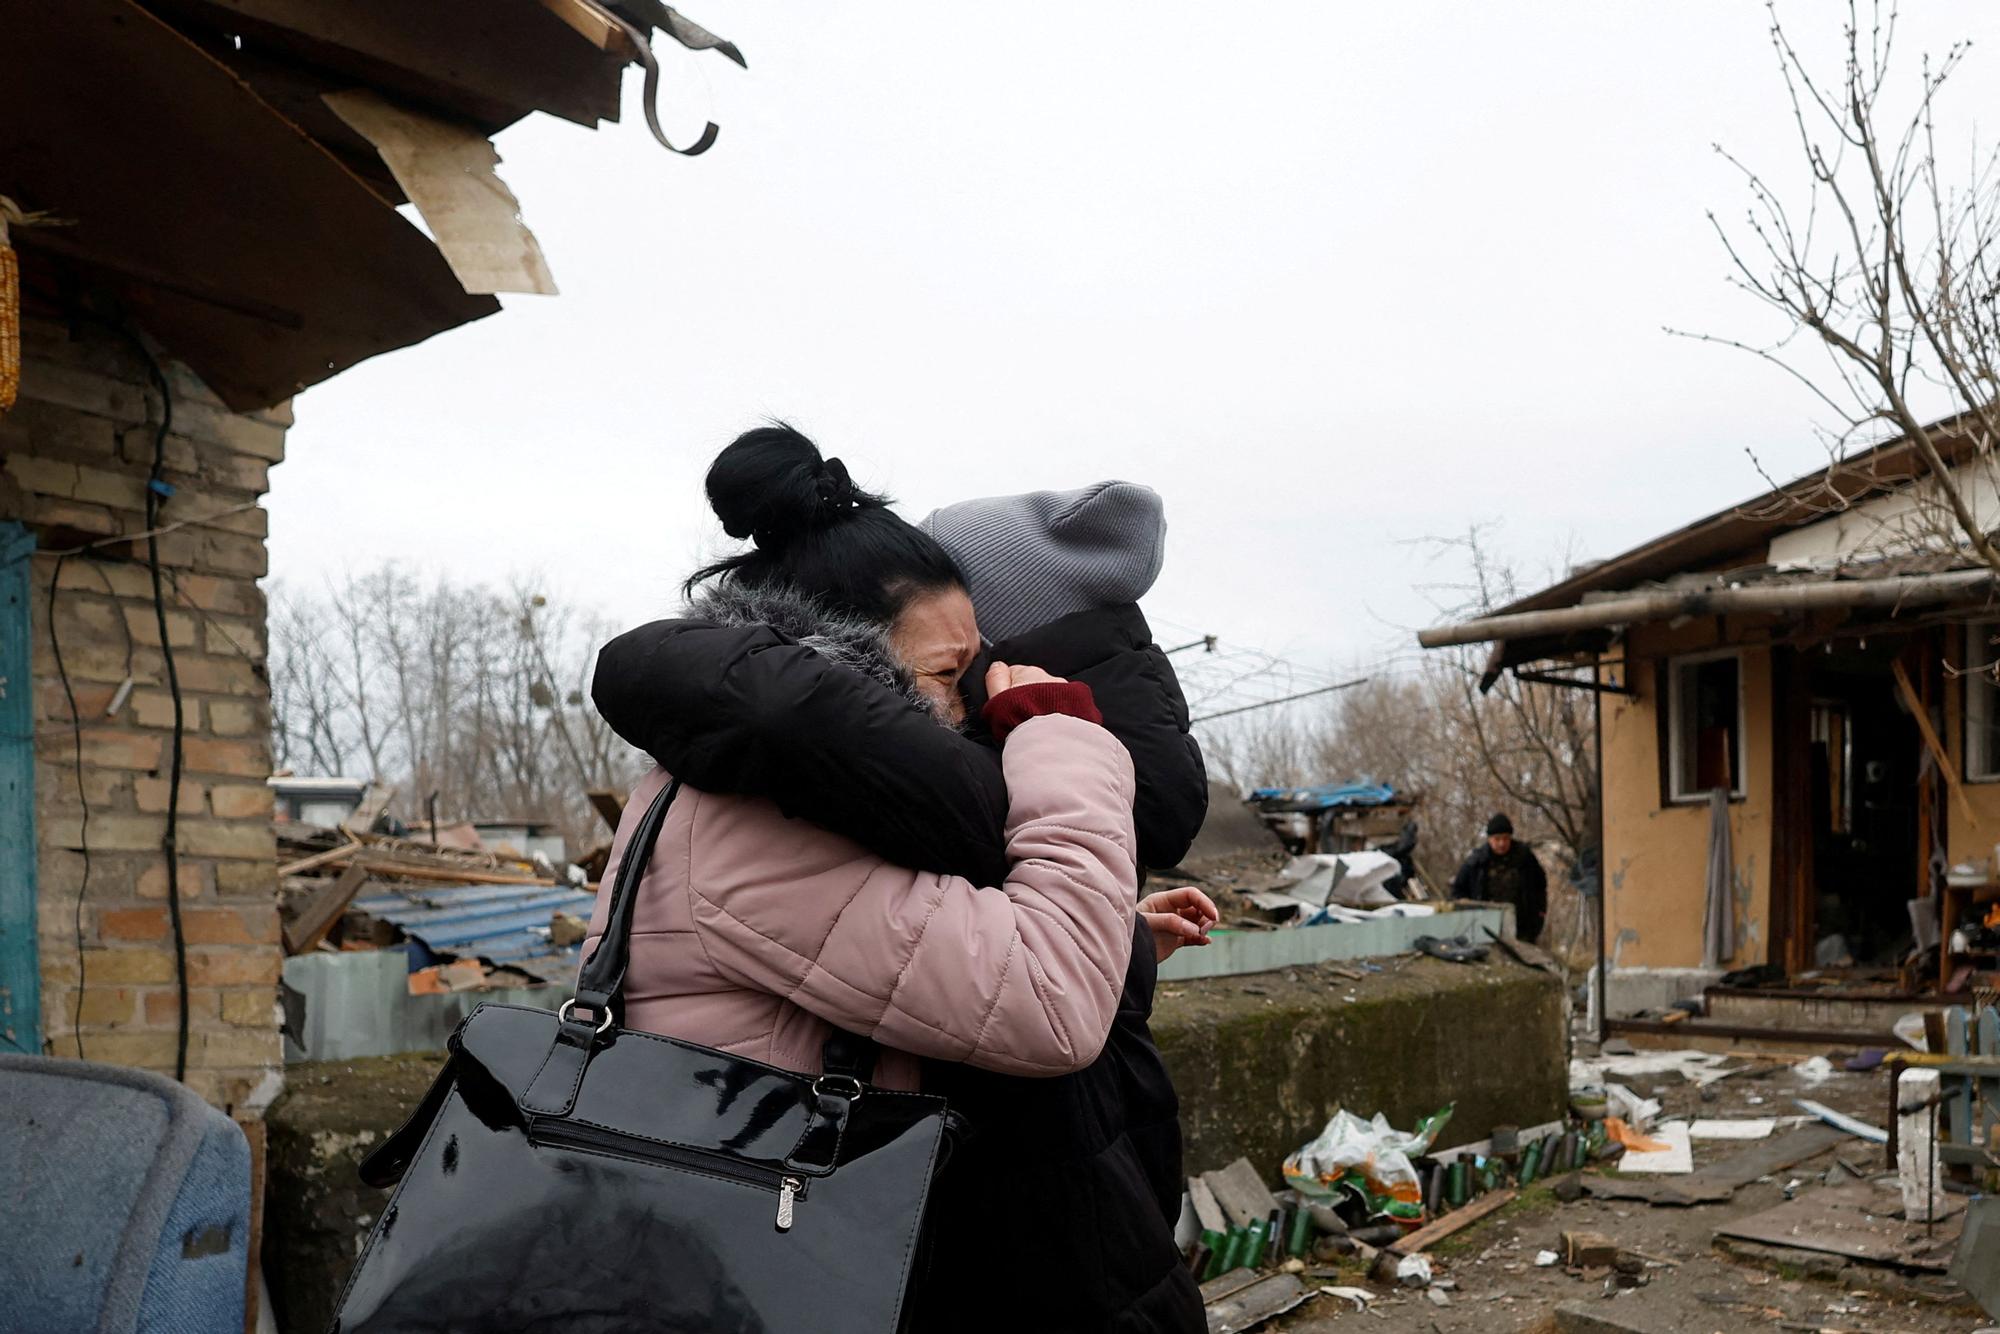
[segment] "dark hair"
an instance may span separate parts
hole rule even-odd
[[[884,625],[892,622],[914,596],[966,584],[957,564],[933,538],[894,514],[889,498],[857,488],[840,459],[824,459],[812,440],[783,422],[746,431],[721,452],[707,474],[705,488],[711,507],[731,537],[752,540],[753,547],[696,571],[685,583],[686,592],[711,579],[753,587],[784,584],[816,599],[828,608]]]

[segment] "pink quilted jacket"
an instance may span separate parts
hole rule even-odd
[[[1012,874],[1001,887],[981,887],[961,878],[897,868],[844,837],[784,816],[769,800],[681,790],[663,827],[636,902],[622,1023],[800,1071],[818,1072],[821,1046],[833,1024],[874,1038],[884,1047],[874,1081],[891,1089],[918,1087],[918,1057],[936,1057],[1017,1075],[1052,1076],[1085,1068],[1097,1057],[1112,1022],[1132,944],[1136,881],[1132,764],[1124,747],[1102,726],[1052,714],[1027,720],[1008,737],[1002,757],[1011,810],[1006,832]],[[669,777],[656,768],[631,794],[603,883],[610,885],[634,825]],[[601,894],[584,952],[594,949],[609,904]]]

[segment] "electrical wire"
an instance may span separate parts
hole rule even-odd
[[[127,337],[142,354],[162,401],[160,420],[155,432],[152,465],[146,488],[147,554],[155,616],[172,711],[170,770],[163,837],[168,907],[176,962],[177,1004],[176,1080],[185,1081],[189,1035],[189,978],[179,882],[177,832],[181,781],[184,762],[185,719],[184,704],[168,623],[163,571],[159,553],[160,511],[173,490],[164,480],[166,439],[171,429],[172,390],[157,359],[137,336],[127,331]]]
[[[82,811],[79,833],[79,850],[82,862],[80,883],[72,917],[78,977],[73,1003],[72,1024],[78,1059],[84,1059],[81,1012],[86,983],[86,952],[84,946],[83,915],[90,882],[91,862],[89,839],[90,805],[84,794],[85,773],[83,762],[80,713],[61,648],[56,611],[56,600],[62,570],[71,553],[58,553],[50,582],[48,605],[49,638],[54,662],[70,713],[73,734],[74,768],[79,803]]]
[[[109,331],[131,346],[144,364],[162,405],[154,431],[152,457],[145,493],[145,528],[141,534],[120,534],[57,553],[57,575],[68,556],[145,537],[156,625],[173,713],[169,774],[162,848],[165,860],[166,895],[175,962],[177,1005],[175,1079],[185,1082],[189,1037],[189,981],[186,937],[179,884],[178,823],[181,778],[184,765],[185,707],[167,621],[165,581],[157,540],[173,527],[202,522],[204,516],[193,516],[178,525],[162,526],[159,513],[175,489],[165,480],[165,444],[172,427],[173,401],[171,386],[159,361],[141,337],[129,327],[80,310],[76,316]],[[79,965],[76,1011],[77,1044],[81,1055],[81,1005],[84,992],[82,911],[83,897],[80,892],[75,923]],[[87,832],[89,804],[84,798],[80,719],[72,692],[68,695],[76,737],[79,798],[84,810],[82,829]],[[55,585],[52,581],[50,604],[51,635],[55,634]],[[81,836],[86,873],[88,869],[88,839]],[[70,689],[64,672],[65,691]]]

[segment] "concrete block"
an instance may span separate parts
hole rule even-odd
[[[363,1185],[358,1176],[359,1162],[417,1106],[444,1062],[442,1053],[423,1054],[289,1066],[286,1091],[266,1114],[269,1137],[264,1264],[277,1325],[283,1330],[318,1330],[330,1327],[338,1297],[357,1256],[358,1244],[386,1204],[389,1193]]]
[[[1151,1027],[1180,1094],[1187,1172],[1215,1170],[1243,1155],[1273,1182],[1284,1158],[1319,1132],[1340,1106],[1365,1117],[1380,1111],[1402,1129],[1452,1103],[1457,1108],[1437,1147],[1447,1148],[1485,1138],[1495,1125],[1537,1126],[1562,1117],[1567,1105],[1566,999],[1556,979],[1504,960],[1458,966],[1420,957],[1390,961],[1392,969],[1357,981],[1311,966],[1254,976],[1161,983]]]

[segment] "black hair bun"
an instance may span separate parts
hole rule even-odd
[[[712,508],[730,537],[754,540],[760,549],[776,550],[807,531],[821,528],[860,507],[876,507],[886,502],[857,488],[840,459],[825,459],[813,441],[789,425],[779,423],[745,432],[721,452],[706,475],[706,491]]]

